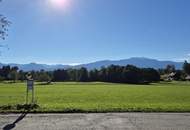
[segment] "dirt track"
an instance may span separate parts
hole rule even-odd
[[[19,130],[92,130],[111,130],[166,130],[190,130],[190,113],[109,113],[105,114],[104,113],[100,114],[26,114],[28,115],[22,114],[16,114],[0,115],[0,129],[5,130],[12,130],[10,129]]]

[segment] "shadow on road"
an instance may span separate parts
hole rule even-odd
[[[16,109],[19,110],[23,110],[23,112],[12,124],[8,124],[2,128],[4,129],[2,130],[10,130],[16,127],[17,122],[18,123],[25,118],[25,117],[31,110],[39,108],[39,105],[35,104],[22,104],[20,105],[19,103],[17,106],[16,104]]]
[[[2,128],[4,129],[2,130],[10,130],[14,128],[15,128],[16,124],[22,120],[23,120],[25,116],[26,116],[28,112],[24,112],[26,113],[22,113],[12,124],[8,124]]]

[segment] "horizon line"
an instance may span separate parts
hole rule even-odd
[[[18,63],[14,62],[0,62],[0,64],[8,64],[6,65],[12,64],[16,64],[20,65],[27,64],[34,64],[49,65],[65,65],[74,66],[86,64],[98,62],[103,61],[118,61],[131,59],[136,58],[141,58],[153,60],[163,61],[178,62],[190,61],[190,58],[188,61],[188,58],[174,59],[168,60],[170,59],[158,59],[154,58],[140,57],[132,57],[130,58],[117,59],[109,60],[111,59],[101,60],[91,61],[83,63],[82,62],[80,63],[73,63],[75,62],[71,63],[55,63],[39,62],[33,62],[35,61],[31,62],[21,63],[16,62]]]

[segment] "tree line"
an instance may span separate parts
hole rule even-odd
[[[95,69],[93,70],[89,70],[89,71],[85,68],[76,69],[60,70],[55,70],[53,74],[53,81],[68,81],[87,82],[91,82],[98,81],[103,82],[122,83],[139,83],[156,82],[160,80],[160,76],[158,72],[154,69],[150,68],[143,68],[143,69],[136,67],[132,65],[122,66],[110,65],[112,66],[107,67],[103,67],[99,70]]]
[[[41,82],[62,82],[66,81],[87,82],[102,82],[121,83],[142,84],[147,83],[158,82],[161,80],[186,80],[186,76],[190,76],[190,64],[186,60],[183,66],[183,70],[176,70],[174,65],[167,65],[166,68],[157,70],[152,68],[139,68],[135,66],[131,65],[124,66],[112,65],[111,65],[107,67],[103,67],[100,69],[87,70],[87,69],[83,67],[78,69],[59,69],[52,71],[44,71],[46,70],[35,71],[25,72],[21,70],[17,67],[3,66],[0,70],[0,79],[1,81],[5,80],[15,82],[18,80],[22,81],[26,80],[26,76],[29,72],[31,74],[34,80]]]

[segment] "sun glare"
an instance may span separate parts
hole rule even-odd
[[[54,8],[57,9],[63,9],[64,10],[69,7],[70,3],[70,0],[49,0],[49,4]]]

